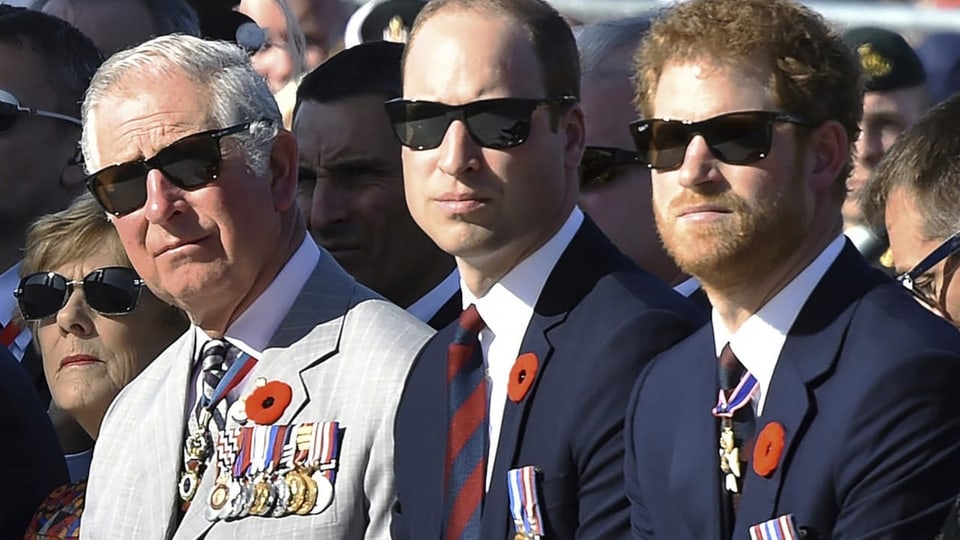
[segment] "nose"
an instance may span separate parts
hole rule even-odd
[[[444,173],[450,176],[457,177],[468,171],[478,169],[481,157],[481,147],[473,141],[463,121],[455,120],[449,125],[439,148],[440,154],[438,161],[438,168]]]
[[[348,191],[329,178],[318,178],[314,187],[310,216],[310,228],[315,231],[320,231],[350,220],[350,199]]]
[[[150,169],[146,177],[146,190],[145,213],[146,219],[150,222],[156,224],[164,223],[179,212],[178,205],[182,203],[183,191],[168,180],[160,169]]]
[[[700,184],[710,181],[710,172],[714,164],[716,159],[711,152],[704,138],[700,135],[695,135],[688,144],[685,150],[683,162],[678,170],[679,176],[679,182],[683,187],[692,188]]]
[[[56,321],[63,335],[70,334],[83,338],[88,338],[95,335],[95,326],[92,317],[91,309],[87,304],[85,300],[84,293],[81,287],[74,287],[68,296],[66,304],[56,313]]]

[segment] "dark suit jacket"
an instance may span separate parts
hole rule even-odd
[[[462,299],[460,291],[458,289],[457,292],[451,296],[431,318],[427,323],[428,325],[436,330],[442,329],[458,319],[462,310]]]
[[[539,500],[548,539],[628,538],[628,507],[624,492],[622,471],[624,410],[632,382],[647,360],[684,337],[704,321],[695,306],[622,256],[587,217],[554,268],[540,296],[519,353],[535,352],[540,364],[531,389],[521,403],[506,401],[495,462],[491,482],[483,505],[481,538],[512,538],[515,530],[510,517],[507,470],[533,464],[543,469]],[[393,539],[435,540],[441,538],[444,453],[447,424],[445,396],[446,352],[456,325],[448,326],[431,339],[410,371],[395,423],[395,468],[398,496],[392,527]]]
[[[4,432],[0,439],[0,539],[20,539],[31,518],[41,503],[54,488],[69,482],[64,458],[52,426],[30,380],[13,355],[4,347],[0,345],[0,424]]]
[[[800,311],[780,354],[757,429],[775,421],[785,428],[785,445],[777,469],[767,478],[760,476],[748,465],[733,539],[747,539],[749,526],[789,513],[816,538],[931,539],[942,524],[960,481],[960,332],[920,306],[895,283],[867,265],[849,242]],[[655,359],[639,378],[628,409],[625,470],[635,538],[719,540],[721,498],[717,422],[710,411],[717,398],[717,366],[712,325],[707,325],[682,343]]]

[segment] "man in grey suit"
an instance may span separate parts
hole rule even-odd
[[[120,394],[107,413],[94,455],[82,528],[84,538],[386,538],[389,530],[389,506],[394,496],[392,471],[392,425],[400,390],[412,359],[431,333],[429,328],[359,284],[309,239],[295,201],[298,163],[296,138],[281,126],[281,115],[266,85],[239,47],[180,35],[161,37],[113,56],[95,76],[83,107],[83,152],[92,174],[87,183],[116,227],[135,269],[156,294],[184,308],[193,326]]]

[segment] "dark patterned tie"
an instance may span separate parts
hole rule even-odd
[[[485,325],[472,303],[460,316],[455,337],[448,350],[447,368],[448,424],[445,458],[445,501],[444,536],[446,540],[474,539],[479,538],[482,501],[485,489],[487,422],[487,392],[482,357],[478,352],[478,335]]]
[[[747,462],[752,448],[751,442],[754,433],[755,419],[752,403],[748,403],[735,412],[732,419],[732,426],[734,437],[734,443],[738,450],[741,467],[741,477],[737,479],[738,489],[736,493],[731,492],[724,488],[723,491],[726,495],[725,505],[729,512],[729,531],[732,532],[732,528],[738,507],[743,484],[742,480],[746,475]],[[733,392],[747,373],[745,368],[733,352],[728,342],[724,347],[718,359],[719,365],[718,374],[720,387],[725,393],[728,400],[732,398]],[[726,421],[722,419],[721,426]]]
[[[225,340],[214,339],[207,342],[204,346],[201,353],[201,363],[202,395],[204,399],[198,401],[197,413],[198,417],[202,407],[212,399],[215,390],[236,358],[234,347]],[[225,427],[225,421],[228,405],[228,400],[225,395],[216,405],[212,412],[212,420],[218,431],[222,432]]]

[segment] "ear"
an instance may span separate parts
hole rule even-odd
[[[828,120],[813,130],[811,141],[811,147],[814,158],[812,180],[814,190],[818,191],[828,189],[837,181],[838,174],[850,158],[850,149],[846,131],[840,123],[834,120]]]
[[[293,134],[285,128],[279,128],[270,155],[271,190],[275,211],[283,212],[289,209],[295,203],[297,190],[298,172],[298,148],[296,140]]]
[[[82,186],[85,176],[82,154],[78,145],[73,153],[67,160],[62,170],[60,179],[61,185],[71,190],[77,190]]]
[[[580,104],[576,103],[564,114],[560,117],[561,124],[559,127],[565,135],[564,164],[566,169],[576,171],[579,167],[582,157],[585,145],[585,116],[582,108]]]

